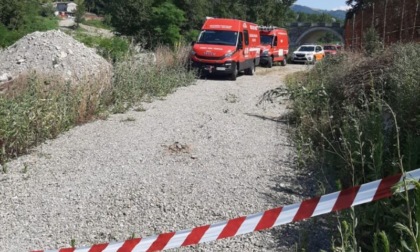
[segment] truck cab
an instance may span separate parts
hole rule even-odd
[[[228,76],[231,80],[236,80],[238,73],[242,71],[249,75],[255,74],[255,67],[259,64],[260,48],[260,35],[257,25],[249,22],[233,19],[209,18],[203,24],[201,32],[196,42],[193,42],[190,58],[192,67],[198,70],[201,75],[215,74]]]
[[[271,68],[275,62],[280,62],[283,67],[287,64],[287,58],[289,50],[289,39],[288,34],[286,29],[280,28],[273,26],[259,26],[261,43],[260,64],[267,67]]]

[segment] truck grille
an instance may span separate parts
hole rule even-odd
[[[220,57],[205,56],[197,55],[195,56],[200,59],[211,60],[220,60],[224,59],[224,56]]]

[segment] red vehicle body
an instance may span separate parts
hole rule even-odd
[[[285,66],[287,61],[287,57],[289,50],[289,39],[288,35],[287,30],[282,28],[272,27],[260,26],[261,48],[261,53],[260,60],[260,64],[271,68],[274,62],[280,62],[282,66]]]
[[[329,56],[336,55],[338,51],[338,50],[337,46],[333,45],[324,45],[323,47],[325,54],[325,56]]]
[[[257,25],[249,22],[233,19],[208,18],[202,27],[202,30],[196,42],[194,42],[191,54],[191,66],[198,69],[202,75],[211,74],[221,74],[230,76],[230,79],[235,80],[239,71],[245,71],[245,74],[252,75],[255,73],[255,67],[259,64],[260,50],[260,35]]]

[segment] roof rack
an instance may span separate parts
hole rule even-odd
[[[258,26],[259,30],[265,31],[269,31],[279,28],[275,26]]]

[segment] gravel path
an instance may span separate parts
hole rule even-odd
[[[73,238],[77,246],[87,246],[96,243],[126,240],[132,236],[141,237],[208,224],[244,215],[252,214],[282,205],[298,202],[309,195],[303,180],[299,179],[304,174],[293,166],[294,149],[288,137],[287,126],[272,119],[286,112],[286,105],[267,103],[256,106],[259,99],[265,91],[281,86],[283,77],[288,73],[306,69],[302,64],[270,69],[258,69],[257,76],[240,76],[237,81],[211,80],[198,80],[196,85],[183,88],[162,100],[144,104],[146,111],[114,115],[104,121],[98,121],[77,127],[37,148],[30,154],[19,158],[7,164],[8,174],[0,174],[0,251],[26,251],[33,249],[68,247]],[[295,251],[293,245],[299,242],[298,223],[274,229],[178,250],[185,251]]]

